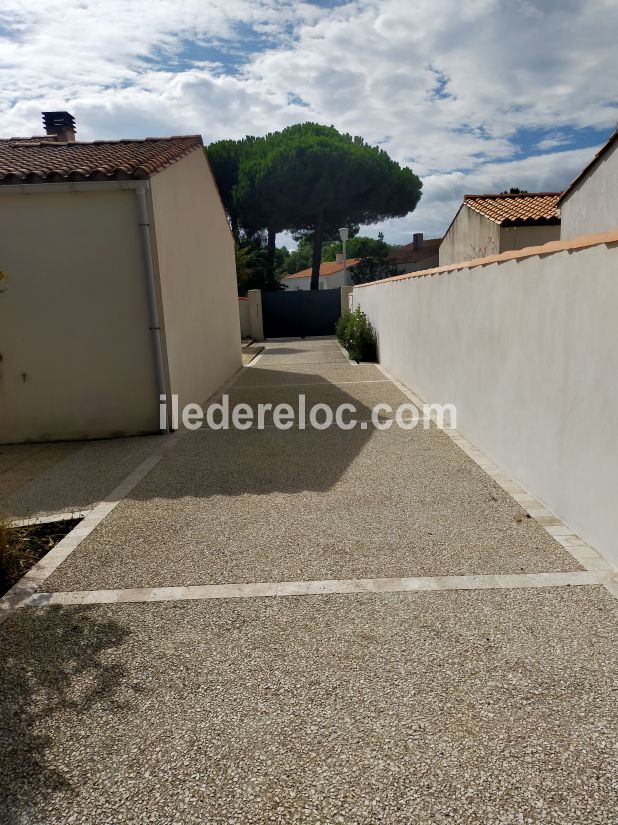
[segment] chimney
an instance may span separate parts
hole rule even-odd
[[[75,142],[75,119],[69,112],[63,111],[56,112],[42,112],[43,121],[47,135],[55,138],[56,142]]]
[[[421,249],[423,246],[423,233],[413,233],[413,250],[415,251]]]
[[[343,252],[337,252],[336,255],[336,263],[343,264]]]

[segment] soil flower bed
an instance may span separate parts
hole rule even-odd
[[[61,521],[35,524],[26,526],[15,526],[9,518],[0,518],[0,596],[4,595],[31,567],[48,552],[81,521],[80,517]]]

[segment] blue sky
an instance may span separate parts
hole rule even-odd
[[[444,232],[465,193],[500,191],[511,186],[542,191],[563,189],[613,131],[618,117],[614,64],[618,23],[618,0],[370,0],[296,2],[282,0],[106,0],[4,0],[0,9],[0,100],[3,136],[40,133],[40,111],[65,107],[76,116],[79,140],[200,132],[206,143],[221,138],[261,134],[305,119],[330,124],[380,145],[399,161],[410,165],[423,181],[423,197],[414,214],[366,229],[368,235],[383,230],[389,242],[407,242],[416,230],[433,237]]]

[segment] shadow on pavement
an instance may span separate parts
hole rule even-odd
[[[217,495],[233,496],[247,494],[267,495],[276,492],[292,494],[304,491],[325,491],[331,488],[351,464],[371,436],[373,427],[370,422],[373,404],[385,400],[398,405],[404,399],[391,383],[346,385],[346,389],[329,381],[316,381],[316,375],[299,372],[261,369],[255,371],[261,385],[235,386],[229,390],[230,410],[240,402],[248,404],[256,419],[258,404],[289,403],[294,411],[294,426],[284,431],[273,426],[272,409],[264,414],[265,429],[212,429],[205,424],[199,431],[187,433],[174,450],[160,462],[127,498],[134,500],[145,500],[155,497],[170,499],[187,496],[201,498]],[[314,429],[309,420],[309,410],[317,403],[325,404],[334,412],[340,405],[349,404],[355,411],[346,413],[345,420],[352,416],[358,420],[368,422],[364,428],[359,425],[347,431],[333,425],[324,430]],[[305,395],[306,413],[306,429],[298,427],[299,394]],[[362,388],[355,395],[353,387]]]
[[[7,620],[0,628],[2,659],[0,663],[0,714],[3,744],[0,753],[0,822],[15,825],[32,821],[30,809],[41,810],[48,795],[70,797],[76,790],[61,765],[56,764],[58,747],[53,761],[50,753],[57,719],[69,719],[78,729],[86,717],[86,712],[96,708],[99,713],[116,712],[124,705],[120,695],[125,689],[126,673],[124,667],[108,657],[109,652],[120,645],[128,634],[127,630],[113,621],[98,621],[87,608],[53,608],[46,611],[44,618],[37,612],[24,612]],[[41,633],[41,621],[45,621],[45,632]]]

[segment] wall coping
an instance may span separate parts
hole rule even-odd
[[[519,250],[514,250],[486,257],[463,261],[445,266],[432,268],[404,274],[363,284],[355,285],[355,289],[390,283],[420,277],[444,274],[449,272],[486,266],[491,264],[523,259],[536,256],[543,256],[565,251],[572,252],[580,249],[603,245],[618,243],[618,229],[611,232],[580,236],[570,240],[549,242],[543,245],[529,247]]]

